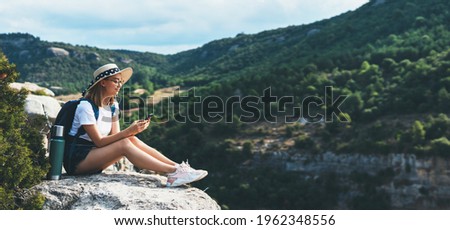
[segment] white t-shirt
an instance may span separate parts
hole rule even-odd
[[[86,101],[81,101],[77,107],[74,118],[73,122],[72,127],[69,133],[70,135],[75,136],[79,128],[83,125],[89,125],[96,124],[99,131],[102,136],[107,136],[111,132],[112,124],[111,110],[110,106],[103,107],[99,107],[99,116],[96,121],[94,111],[90,102]],[[117,117],[119,113],[119,107],[117,102],[114,102],[115,110],[114,117]],[[86,132],[85,134],[81,135],[79,137],[89,141],[92,141]]]

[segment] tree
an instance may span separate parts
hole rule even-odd
[[[23,189],[28,188],[40,182],[47,170],[47,164],[42,164],[45,160],[45,155],[34,152],[30,149],[42,149],[43,146],[34,146],[37,145],[43,145],[42,142],[31,144],[23,137],[25,136],[29,137],[30,133],[36,133],[35,128],[31,127],[26,123],[27,119],[24,109],[25,98],[27,94],[26,90],[18,91],[12,90],[8,84],[17,80],[18,74],[15,70],[15,66],[9,64],[7,58],[0,52],[0,74],[6,74],[5,78],[0,80],[0,166],[0,209],[33,209],[42,207],[42,199],[35,197],[28,201],[20,198],[20,193]]]
[[[446,110],[448,111],[448,107],[450,106],[450,93],[445,89],[447,88],[442,87],[438,92],[437,96],[437,101],[439,105],[439,109],[440,108],[443,110],[445,110],[441,112],[447,111]]]
[[[364,102],[361,95],[361,92],[357,91],[359,92],[352,93],[346,100],[343,111],[344,111],[351,115],[355,117],[358,117],[364,107]]]
[[[440,154],[440,155],[448,157],[448,153],[450,152],[450,142],[446,137],[442,137],[431,141],[431,151],[436,154]]]
[[[423,144],[425,140],[425,136],[426,132],[422,123],[422,122],[416,120],[413,125],[411,129],[412,140],[414,144]]]

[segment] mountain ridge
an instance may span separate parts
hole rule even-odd
[[[57,70],[63,75],[68,75],[66,68],[79,68],[80,74],[75,73],[75,79],[84,79],[84,84],[89,81],[90,74],[100,63],[111,62],[117,62],[125,65],[129,64],[139,70],[141,66],[156,69],[156,76],[150,76],[148,80],[154,80],[163,84],[171,84],[169,78],[186,78],[186,75],[193,79],[197,75],[207,74],[211,75],[217,73],[206,70],[196,71],[196,69],[210,65],[217,66],[219,73],[232,70],[237,71],[246,66],[254,64],[256,60],[265,60],[264,55],[258,53],[276,52],[280,46],[284,46],[289,43],[295,43],[295,35],[293,41],[287,41],[286,37],[276,33],[287,33],[291,30],[305,36],[308,31],[314,30],[326,21],[332,20],[356,11],[350,11],[337,16],[312,23],[307,25],[289,26],[272,30],[266,30],[252,35],[240,34],[233,38],[224,38],[209,42],[198,48],[171,55],[163,55],[155,53],[113,49],[102,49],[95,47],[72,45],[67,43],[42,41],[33,35],[16,33],[0,35],[0,47],[13,63],[16,63],[22,75],[20,81],[29,81],[41,84],[46,87],[53,86],[62,86],[60,82],[53,80],[59,77],[51,72],[46,72],[45,68]],[[69,89],[59,93],[72,93],[81,91],[84,85],[65,76],[64,82]],[[69,52],[67,60],[59,60],[47,50],[52,47],[64,49]],[[224,67],[220,66],[222,62],[227,62],[228,56],[242,60],[242,63],[228,65]],[[257,47],[250,47],[253,40],[266,39],[263,37],[268,37],[264,44]],[[278,42],[279,46],[270,46],[270,38]],[[238,48],[244,51],[236,56]],[[256,57],[245,57],[249,54],[256,55]],[[190,85],[199,85],[195,80]],[[262,48],[266,49],[262,51],[253,51]],[[18,42],[23,47],[17,47]],[[367,3],[362,8],[371,3]],[[15,42],[8,41],[15,40]]]
[[[408,154],[415,158],[427,158],[442,157],[446,163],[450,150],[450,66],[450,2],[442,0],[373,0],[354,11],[306,25],[291,26],[249,35],[243,34],[210,42],[196,49],[173,55],[163,55],[68,46],[62,43],[54,47],[67,50],[50,49],[32,38],[29,42],[39,48],[36,52],[42,59],[21,59],[28,56],[24,50],[5,49],[7,54],[21,72],[24,79],[35,79],[43,84],[61,84],[73,91],[79,90],[89,81],[92,71],[103,62],[117,61],[120,67],[130,65],[136,70],[129,86],[150,89],[179,85],[185,88],[196,87],[195,95],[174,96],[172,114],[161,113],[167,123],[150,125],[150,130],[142,133],[140,139],[178,161],[188,158],[194,164],[209,171],[209,177],[197,183],[208,188],[212,197],[217,198],[224,209],[333,209],[339,206],[340,196],[350,197],[347,208],[374,209],[393,207],[389,193],[392,186],[413,184],[412,179],[405,178],[393,167],[375,169],[376,173],[352,172],[341,180],[353,181],[348,188],[339,183],[339,171],[322,174],[306,173],[301,171],[289,172],[284,166],[305,156],[317,157],[326,153],[356,155],[372,155],[383,156],[395,153]],[[190,120],[181,123],[181,118],[207,111],[209,103],[198,103],[198,96],[224,102],[234,100],[238,102],[214,114],[217,122]],[[427,188],[413,188],[419,199],[426,198],[448,207],[448,198],[434,198]],[[334,120],[328,122],[300,119],[325,114],[328,108]],[[263,166],[264,160],[279,163],[276,168]],[[347,96],[342,104],[334,103],[338,95]],[[311,114],[303,112],[310,104],[314,109]],[[406,173],[412,172],[412,166],[408,164],[403,168]],[[159,113],[159,106],[145,108]],[[291,117],[290,123],[283,123],[287,115]],[[398,175],[401,180],[390,180]],[[304,103],[313,98],[312,104]],[[245,99],[254,100],[246,104]],[[264,97],[267,91],[271,97]]]

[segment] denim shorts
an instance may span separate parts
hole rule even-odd
[[[89,153],[95,146],[95,144],[89,141],[79,138],[75,141],[71,138],[66,142],[65,146],[64,157],[63,165],[68,175],[74,175],[76,170],[76,168],[80,162],[84,160]]]

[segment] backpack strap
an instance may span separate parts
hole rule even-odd
[[[91,105],[93,109],[96,121],[97,119],[98,121],[99,113],[99,109],[92,100],[85,98],[80,98],[80,102],[83,101],[88,101]],[[81,125],[76,134],[74,140],[77,140],[78,137],[86,133],[83,126]]]
[[[88,101],[91,105],[93,109],[96,121],[97,119],[98,121],[99,113],[99,109],[97,105],[91,100],[87,98],[80,98],[80,102],[83,101]],[[86,133],[83,126],[80,126],[80,127],[77,132],[75,136],[75,140],[80,136],[85,133]],[[114,103],[111,107],[111,119],[114,115],[116,110],[116,107]]]
[[[111,104],[111,118],[114,117],[115,112],[116,108],[114,103],[112,106]]]

